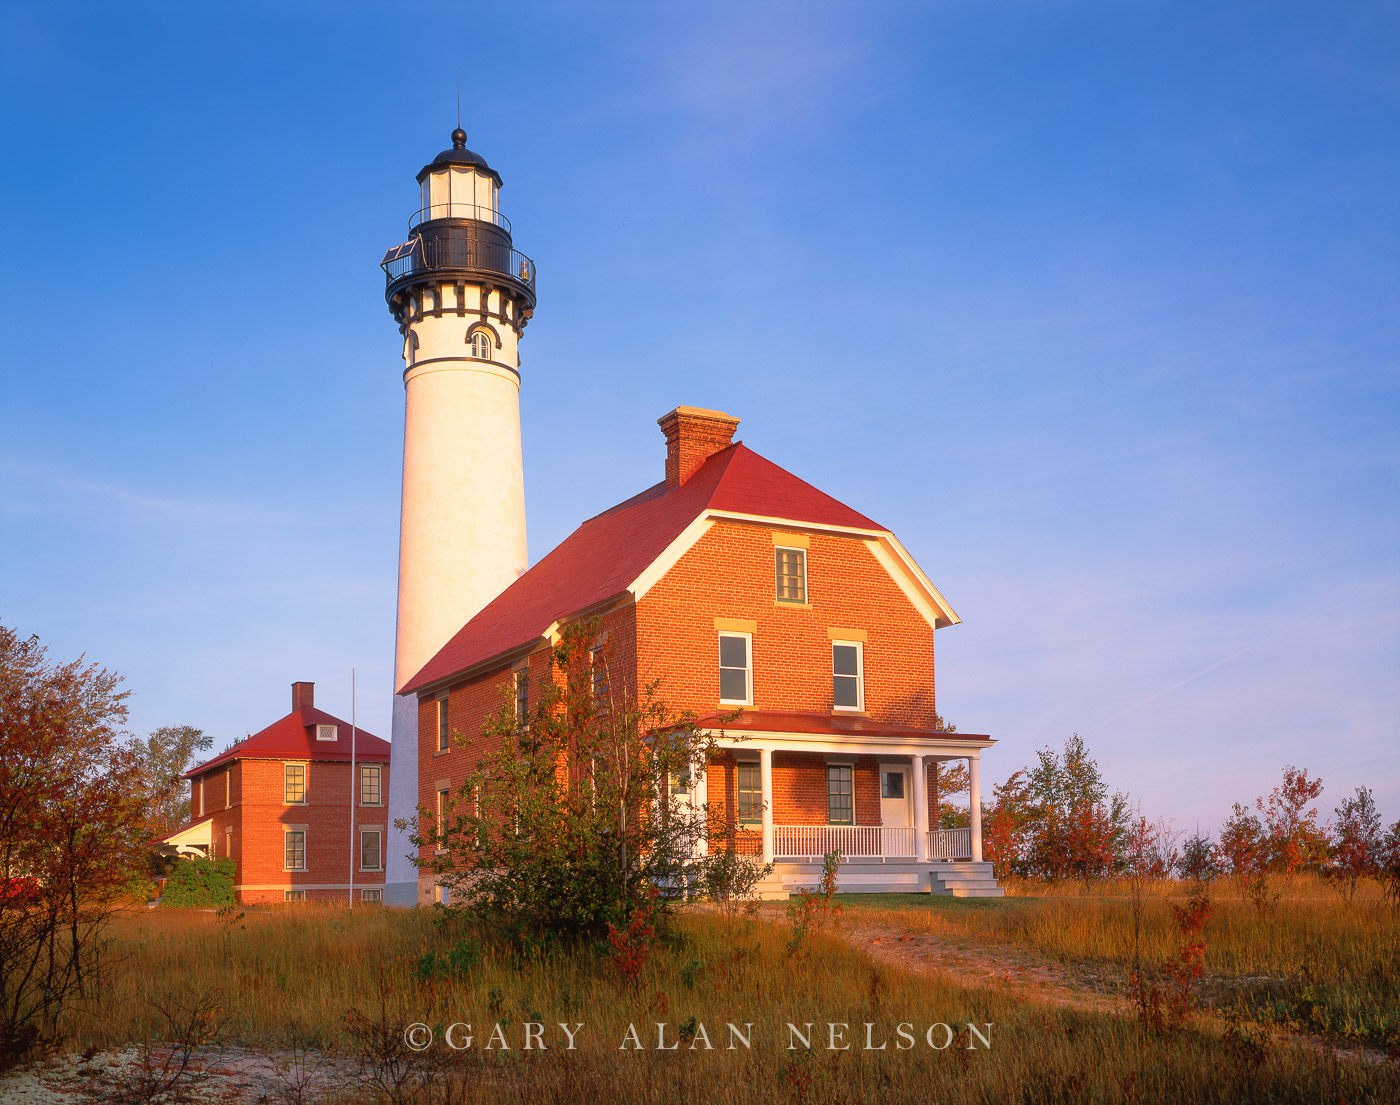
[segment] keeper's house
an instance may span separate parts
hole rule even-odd
[[[612,659],[609,680],[623,680],[634,695],[639,681],[660,677],[667,702],[705,717],[743,711],[721,734],[722,751],[694,784],[694,801],[710,805],[712,848],[737,836],[777,867],[762,892],[776,897],[815,881],[823,852],[841,851],[840,889],[1001,895],[981,854],[979,764],[990,737],[938,731],[935,706],[934,631],[960,620],[891,532],[732,440],[739,420],[721,412],[680,407],[659,420],[667,441],[665,480],[588,521],[478,613],[399,692],[419,698],[418,805],[430,812],[458,787],[474,765],[450,734],[475,734],[505,693],[526,694],[550,675],[550,647],[562,624],[597,616]],[[930,776],[937,760],[967,759],[970,777],[971,828],[930,832]],[[431,901],[436,890],[427,874],[419,876],[418,901]]]
[[[240,903],[319,900],[381,903],[385,876],[390,744],[314,706],[314,683],[292,683],[292,712],[184,775],[191,783],[190,823],[162,842],[181,852],[235,860],[235,896]]]

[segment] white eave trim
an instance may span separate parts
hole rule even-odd
[[[849,737],[826,734],[810,734],[750,730],[740,731],[713,727],[702,730],[715,736],[720,747],[737,749],[767,747],[774,750],[877,755],[939,755],[956,758],[979,754],[981,750],[990,748],[997,742],[990,738],[983,739],[953,738],[943,742],[934,738],[921,739],[904,736],[854,733]]]

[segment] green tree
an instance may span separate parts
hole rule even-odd
[[[1030,867],[1047,878],[1076,877],[1086,881],[1111,874],[1121,865],[1129,822],[1127,796],[1120,791],[1110,794],[1098,764],[1077,732],[1067,739],[1060,753],[1048,747],[1037,753],[1037,765],[1028,771],[1028,787],[1035,810],[1029,858]]]
[[[182,778],[196,752],[207,751],[212,745],[212,737],[190,725],[160,727],[139,744],[146,781],[146,799],[153,836],[167,836],[190,819],[190,806],[187,789]]]
[[[672,898],[705,881],[705,861],[696,858],[697,843],[707,836],[707,809],[692,807],[672,785],[699,773],[715,743],[690,713],[671,710],[654,681],[633,697],[608,643],[600,643],[596,621],[568,626],[554,652],[551,678],[542,681],[530,718],[519,719],[507,698],[478,734],[457,741],[477,755],[477,763],[440,812],[420,809],[410,837],[416,848],[429,848],[429,858],[414,861],[449,890],[450,909],[463,910],[495,924],[520,947],[537,947],[563,940],[603,937],[609,931],[661,925]]]

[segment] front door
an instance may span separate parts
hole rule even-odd
[[[910,769],[907,765],[880,764],[880,772],[882,825],[892,827],[907,827],[913,824],[910,779]]]

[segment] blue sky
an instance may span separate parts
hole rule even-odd
[[[1002,741],[985,762],[994,781],[1079,730],[1116,786],[1189,827],[1271,788],[1288,762],[1323,776],[1326,812],[1358,784],[1372,785],[1388,819],[1400,818],[1400,386],[1400,13],[1393,4],[975,3],[913,5],[11,5],[3,18],[0,319],[0,618],[67,657],[83,653],[127,676],[134,730],[195,723],[224,743],[285,713],[292,679],[316,680],[320,704],[348,715],[350,668],[357,668],[360,723],[388,735],[402,409],[398,339],[382,298],[381,251],[402,239],[419,167],[448,143],[458,78],[469,144],[503,174],[502,207],[539,267],[540,306],[523,343],[522,404],[531,556],[538,559],[584,518],[659,479],[665,449],[654,419],[680,403],[730,410],[748,445],[895,530],[965,621],[939,634],[939,707],[951,721]]]

